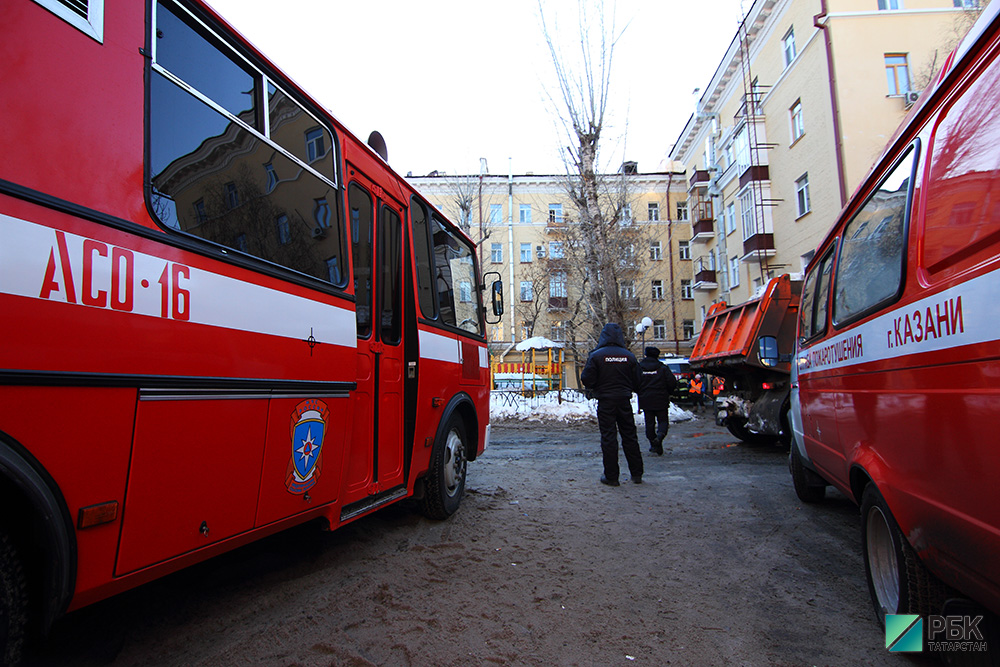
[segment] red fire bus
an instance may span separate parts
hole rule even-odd
[[[472,242],[387,166],[377,134],[364,145],[200,0],[129,2],[21,0],[0,7],[4,91],[0,99],[3,156],[0,174],[0,508],[0,658],[13,662],[25,638],[65,613],[290,526],[319,518],[332,529],[394,501],[417,496],[431,517],[444,518],[456,510],[463,495],[467,465],[488,443],[488,363],[481,281]],[[502,293],[493,283],[493,313],[502,313]]]

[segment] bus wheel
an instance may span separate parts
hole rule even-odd
[[[20,658],[27,622],[27,583],[22,563],[7,534],[0,529],[0,660],[0,664],[7,665],[17,664]]]
[[[791,446],[789,466],[794,488],[798,498],[805,503],[817,503],[825,499],[826,486],[822,479],[814,472],[806,468],[802,461],[801,454],[794,442]]]
[[[464,423],[461,417],[455,413],[451,418],[444,432],[443,440],[436,442],[432,454],[429,472],[425,479],[424,512],[428,517],[435,519],[445,519],[457,511],[464,492],[467,467],[466,447],[467,437]]]
[[[884,499],[874,484],[868,484],[863,493],[861,508],[862,545],[869,591],[878,622],[884,627],[886,614],[916,614],[925,615],[939,613],[947,594],[947,590],[943,583],[927,570],[900,530]]]

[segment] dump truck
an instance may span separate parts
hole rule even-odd
[[[789,419],[791,354],[777,355],[775,350],[793,350],[802,283],[787,273],[770,280],[759,295],[741,304],[730,306],[725,302],[715,303],[708,312],[700,334],[694,346],[689,362],[694,372],[724,378],[724,389],[715,397],[716,423],[727,427],[734,436],[749,444],[788,444],[791,432]]]

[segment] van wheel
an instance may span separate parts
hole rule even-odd
[[[945,601],[947,590],[943,583],[927,570],[911,546],[906,540],[881,494],[874,484],[870,482],[864,490],[861,508],[862,545],[868,586],[877,620],[884,627],[886,614],[916,614],[925,615],[937,613]]]
[[[466,446],[467,440],[465,425],[461,417],[456,414],[450,418],[442,440],[435,443],[428,474],[425,479],[425,492],[423,502],[424,513],[430,518],[437,519],[447,518],[457,510],[464,494],[467,466]]]
[[[805,467],[797,446],[792,444],[790,450],[789,467],[795,491],[798,498],[805,503],[819,503],[825,498],[826,484],[818,475]]]
[[[27,582],[21,560],[10,539],[6,533],[0,530],[0,659],[0,664],[7,665],[17,664],[21,656],[27,622]]]

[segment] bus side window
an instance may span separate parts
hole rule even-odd
[[[351,183],[349,190],[349,210],[352,244],[354,285],[356,305],[357,337],[366,338],[371,334],[372,312],[372,274],[373,206],[372,199],[368,192],[355,183]]]
[[[421,312],[426,319],[434,319],[436,315],[434,304],[434,289],[433,258],[427,212],[423,204],[413,197],[410,208],[412,217],[414,250],[416,259],[416,265],[418,292],[418,298]]]
[[[379,293],[380,325],[379,339],[388,344],[398,344],[401,339],[401,318],[402,310],[400,306],[401,282],[401,228],[399,215],[387,206],[383,206],[379,234]]]
[[[263,89],[264,76],[174,4],[162,0],[156,4],[155,61],[150,75],[148,168],[151,215],[165,227],[239,251],[340,287],[347,283],[345,235],[339,216],[333,137],[316,119],[272,84],[268,84],[270,106],[258,104],[258,91]],[[288,153],[280,151],[272,142],[289,145]],[[270,127],[270,140],[264,138],[265,127]]]
[[[941,121],[935,129],[929,155],[930,167],[926,186],[928,207],[924,222],[921,264],[935,281],[946,279],[997,255],[1000,242],[1000,159],[995,138],[1000,135],[1000,114],[997,110],[1000,92],[1000,61],[992,59],[985,71],[948,107],[940,115]]]
[[[912,146],[906,155],[883,181],[847,225],[842,235],[834,293],[834,321],[839,324],[869,312],[879,305],[896,297],[901,290],[906,247],[905,233],[910,201],[915,150]]]
[[[432,221],[438,302],[442,322],[472,333],[482,334],[481,317],[481,309],[479,305],[480,293],[477,288],[473,249],[456,234],[447,229],[441,221],[433,216]]]

